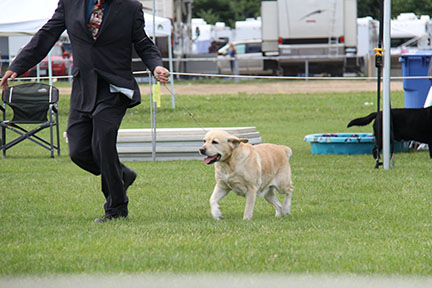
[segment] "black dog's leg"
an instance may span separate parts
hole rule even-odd
[[[383,163],[378,161],[380,160],[378,158],[377,160],[374,167],[375,169],[379,169],[379,166],[383,165]]]
[[[395,160],[394,145],[395,141],[394,139],[393,126],[392,119],[391,117],[390,132],[390,153],[392,162],[392,166],[393,170],[395,166]]]
[[[380,151],[378,146],[376,145],[375,145],[372,151],[373,156],[376,161],[374,168],[377,169],[384,163],[380,162]]]
[[[373,156],[376,161],[374,168],[377,169],[383,164],[380,160],[380,152],[382,148],[382,136],[381,129],[382,131],[381,124],[381,119],[380,114],[378,114],[375,121],[374,122],[373,127],[375,139],[375,145],[372,151],[373,155]]]
[[[428,143],[429,154],[431,159],[432,159],[432,142],[430,143]]]
[[[396,168],[395,167],[395,155],[394,148],[395,140],[393,126],[393,116],[391,111],[390,116],[390,150],[392,162],[392,169]]]

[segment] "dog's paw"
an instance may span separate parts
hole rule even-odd
[[[285,211],[283,211],[282,214],[283,216],[290,215],[291,211],[289,210]]]
[[[212,215],[215,220],[219,220],[223,219],[223,218],[222,214],[220,210],[215,210],[217,211],[212,211]]]
[[[291,211],[291,207],[283,207],[282,211],[282,215],[287,216],[285,215],[289,215]]]

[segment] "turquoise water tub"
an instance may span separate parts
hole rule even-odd
[[[314,134],[306,135],[304,139],[305,141],[310,143],[311,145],[312,154],[371,154],[375,143],[374,137],[372,133],[325,133],[321,134]],[[408,141],[403,141],[401,142],[395,142],[395,146],[394,148],[395,152],[408,152]]]

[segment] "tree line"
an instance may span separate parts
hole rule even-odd
[[[194,0],[193,5],[193,18],[202,18],[209,24],[214,24],[217,22],[225,22],[226,26],[234,27],[236,21],[242,21],[248,18],[255,18],[261,15],[260,10],[261,0],[239,0],[235,1],[229,0]],[[400,13],[407,12],[412,12],[418,15],[432,15],[432,0],[392,0],[392,18],[396,18]],[[369,16],[373,17],[375,19],[379,19],[380,11],[380,0],[358,0],[357,9],[359,18]]]

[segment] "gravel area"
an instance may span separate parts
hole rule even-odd
[[[312,93],[347,92],[376,91],[377,87],[376,81],[366,80],[320,80],[298,81],[285,81],[266,82],[256,83],[243,83],[211,84],[195,84],[191,83],[185,84],[182,83],[173,85],[175,94],[184,95],[206,95],[246,93],[277,94]],[[391,84],[391,91],[403,91],[403,86],[402,81],[393,81]],[[145,94],[149,93],[149,89],[147,85],[141,85],[141,92]],[[70,94],[70,88],[60,88],[60,94]],[[161,87],[161,94],[170,94],[168,89]],[[166,86],[171,89],[170,85]]]

